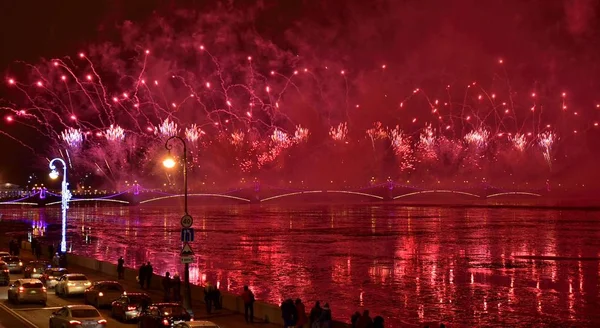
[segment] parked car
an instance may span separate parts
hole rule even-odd
[[[141,312],[147,308],[152,302],[150,296],[145,293],[124,293],[118,299],[112,302],[111,316],[116,319],[123,321],[128,321],[137,319]]]
[[[1,261],[5,262],[8,266],[11,273],[21,273],[23,270],[23,263],[19,257],[15,256],[4,256],[0,258]]]
[[[68,305],[70,306],[65,306],[58,310],[53,312],[49,320],[49,327],[54,328],[75,327],[79,328],[83,327],[88,328],[105,328],[107,322],[93,306],[87,305]]]
[[[139,315],[138,327],[143,328],[166,327],[171,327],[175,324],[186,321],[191,321],[191,316],[179,303],[155,303],[151,305]]]
[[[45,270],[51,266],[49,262],[47,261],[30,261],[29,263],[25,265],[23,271],[25,279],[26,278],[40,279],[44,273]]]
[[[123,286],[119,282],[115,281],[98,281],[100,282],[95,282],[89,287],[85,290],[84,295],[84,300],[86,304],[91,304],[98,308],[105,306],[110,306],[114,300],[118,299],[123,294],[124,290]]]
[[[10,284],[10,277],[8,265],[4,262],[0,261],[0,285],[7,286]]]
[[[220,328],[218,325],[210,321],[189,321],[187,322],[181,322],[174,325],[173,328]]]
[[[47,292],[46,288],[43,284],[39,279],[18,279],[11,284],[8,290],[8,300],[18,304],[19,303],[31,302],[32,303],[41,303],[45,305],[47,300]]]
[[[85,275],[81,274],[66,274],[60,277],[55,287],[55,293],[60,296],[69,296],[75,294],[84,294],[85,290],[92,284]]]
[[[46,286],[48,288],[55,288],[56,284],[57,284],[59,279],[64,275],[69,273],[67,269],[65,268],[49,268],[44,271],[44,273],[40,279]]]

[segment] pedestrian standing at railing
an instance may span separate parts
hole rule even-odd
[[[162,281],[162,284],[164,292],[164,301],[166,302],[170,302],[171,290],[171,286],[172,284],[169,271],[168,273],[167,271]]]
[[[124,279],[124,260],[122,256],[118,259],[117,269],[118,277],[118,279]]]
[[[176,302],[180,302],[181,300],[181,282],[180,277],[178,273],[175,273],[173,278],[172,281],[173,301]]]
[[[244,309],[245,319],[246,323],[253,323],[254,321],[254,306],[255,298],[253,292],[251,291],[247,285],[246,286],[245,284],[243,293],[241,295],[242,298],[244,303]]]
[[[146,269],[146,278],[145,276],[146,282],[146,288],[149,289],[151,285],[151,281],[153,274],[153,268],[150,262],[147,262]]]
[[[138,274],[138,281],[140,285],[140,288],[144,289],[145,284],[146,272],[146,265],[144,262],[139,269]]]

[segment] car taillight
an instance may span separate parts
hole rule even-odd
[[[19,292],[24,292],[25,288],[24,290],[24,287],[19,287]]]
[[[97,323],[103,325],[104,325],[108,322],[104,319],[100,319],[102,320],[98,320]]]
[[[4,269],[3,272],[7,273],[10,271],[8,269]]]
[[[42,287],[42,289],[45,293],[47,290],[47,288],[46,287]]]
[[[170,324],[169,320],[165,319],[164,318],[162,322],[164,326],[170,326]]]
[[[81,325],[81,322],[76,320],[70,320],[69,323],[71,325]]]
[[[128,306],[127,309],[129,311],[135,310],[137,308],[134,306]]]

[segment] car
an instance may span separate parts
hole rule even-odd
[[[195,321],[181,322],[174,325],[173,328],[220,328],[218,325],[213,322],[209,321],[205,321],[204,320],[200,321]]]
[[[56,284],[57,284],[59,279],[64,275],[69,273],[67,269],[65,268],[49,268],[44,271],[44,272],[40,280],[45,284],[47,288],[55,288]]]
[[[19,257],[15,256],[4,256],[0,258],[1,261],[5,262],[8,266],[11,273],[21,273],[23,270],[23,263]]]
[[[85,290],[84,295],[84,302],[87,304],[91,304],[98,308],[106,306],[110,306],[114,300],[118,299],[123,294],[124,290],[123,286],[119,282],[115,281],[98,281],[100,282],[95,282],[89,287]]]
[[[12,255],[8,252],[2,251],[0,251],[0,258],[8,256],[10,256]]]
[[[130,293],[124,292],[118,300],[112,301],[111,316],[116,319],[127,322],[128,321],[137,319],[141,312],[145,309],[152,303],[151,299],[149,295],[145,293]]]
[[[45,270],[51,266],[49,262],[47,261],[30,261],[29,263],[25,265],[23,269],[24,277],[27,278],[40,279],[44,273]]]
[[[69,305],[61,308],[57,311],[53,312],[49,320],[49,328],[59,328],[70,327],[83,328],[81,327],[90,328],[102,328],[106,327],[107,322],[98,311],[93,306],[87,305]]]
[[[171,327],[179,322],[192,321],[190,315],[183,306],[177,303],[154,303],[141,313],[138,319],[138,328]]]
[[[84,294],[86,289],[91,286],[91,282],[89,280],[85,275],[81,274],[66,274],[60,277],[55,287],[55,293],[60,296],[69,296],[75,294]]]
[[[0,261],[0,285],[7,286],[10,284],[10,277],[8,265],[4,262]]]
[[[45,306],[47,299],[47,292],[46,288],[43,284],[39,279],[18,279],[11,284],[8,290],[8,300],[18,304],[19,303],[31,302],[32,303],[41,303]]]

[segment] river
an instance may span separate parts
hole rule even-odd
[[[196,262],[191,265],[191,280],[218,284],[222,290],[238,292],[244,284],[250,285],[259,300],[278,303],[287,298],[302,298],[309,309],[315,300],[329,303],[336,319],[347,321],[354,311],[368,309],[374,315],[383,315],[388,327],[412,326],[431,321],[442,321],[457,326],[529,326],[533,325],[600,326],[600,212],[592,211],[511,208],[411,207],[395,205],[327,205],[305,204],[301,205],[243,205],[191,207],[190,212],[194,216]],[[181,207],[99,207],[75,207],[69,210],[69,241],[72,252],[114,262],[123,254],[127,266],[138,267],[145,261],[151,261],[156,273],[183,272],[179,263]],[[5,220],[27,220],[37,234],[52,235],[59,221],[59,208],[0,208]]]

